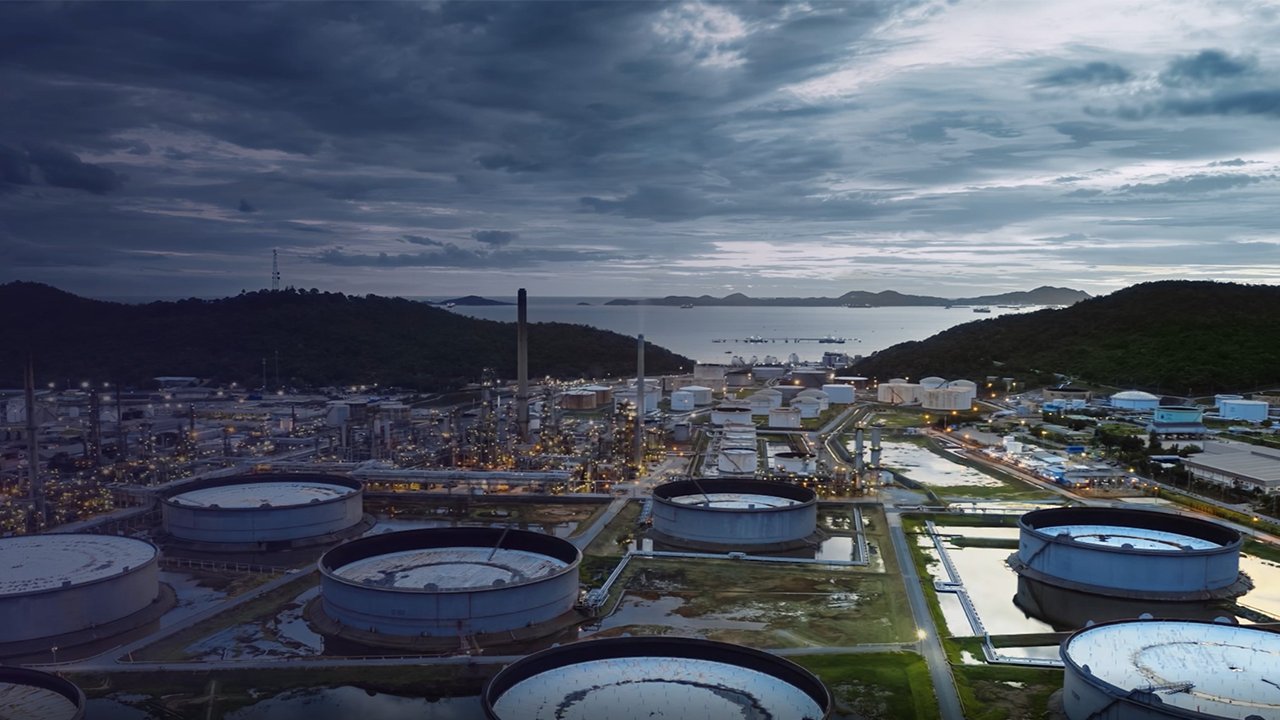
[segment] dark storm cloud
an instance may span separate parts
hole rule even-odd
[[[473,230],[471,234],[472,239],[491,248],[500,248],[510,244],[519,238],[519,234],[514,232],[493,230]]]
[[[1177,86],[1191,84],[1204,84],[1213,82],[1223,78],[1234,78],[1252,72],[1257,62],[1252,58],[1233,58],[1221,50],[1205,49],[1194,55],[1177,58],[1160,74],[1160,81],[1166,85]]]
[[[1174,98],[1163,101],[1159,107],[1165,113],[1184,116],[1232,115],[1257,115],[1275,118],[1280,116],[1280,89],[1268,89],[1239,92],[1229,92],[1194,98]]]
[[[526,159],[519,159],[509,154],[482,155],[476,159],[477,164],[486,169],[493,170],[501,170],[512,173],[527,172],[542,172],[548,169],[543,163]]]
[[[568,262],[595,262],[616,259],[622,256],[606,252],[553,249],[528,249],[493,251],[473,251],[461,248],[452,243],[445,243],[440,252],[407,253],[403,254],[382,253],[372,254],[348,253],[338,249],[330,249],[313,257],[314,262],[349,267],[419,268],[439,267],[448,268],[517,268],[545,263]]]
[[[617,200],[612,200],[595,197],[582,197],[579,203],[591,212],[606,214],[615,214],[630,218],[640,218],[666,222],[694,219],[712,214],[717,210],[713,205],[693,192],[683,188],[643,186]]]
[[[1042,76],[1035,80],[1035,84],[1042,87],[1062,87],[1091,86],[1123,83],[1129,81],[1132,75],[1126,68],[1114,63],[1096,61],[1079,66],[1068,67]]]
[[[242,198],[239,202],[238,210],[243,213],[250,213],[257,212],[257,208],[251,204],[245,199]]]
[[[0,146],[0,178],[4,184],[19,185],[32,185],[39,179],[49,186],[81,190],[100,195],[121,188],[126,177],[104,166],[86,163],[73,153],[44,144],[27,142],[22,150]]]
[[[405,235],[400,239],[405,242],[418,245],[438,247],[444,247],[445,243],[424,236],[412,235]]]

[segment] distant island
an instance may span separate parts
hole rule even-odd
[[[216,300],[193,299],[133,305],[88,299],[39,283],[13,282],[0,285],[0,307],[22,309],[6,316],[6,342],[0,342],[0,387],[22,387],[26,353],[32,350],[40,384],[74,378],[149,388],[155,377],[169,375],[193,376],[257,387],[261,384],[264,359],[269,359],[273,379],[277,351],[281,383],[297,387],[363,384],[392,385],[429,391],[447,389],[478,380],[484,367],[494,368],[500,378],[516,376],[516,324],[478,319],[408,299],[304,290],[258,291]],[[631,375],[635,371],[636,338],[583,325],[560,323],[533,323],[529,332],[529,369],[532,377],[576,378]],[[646,370],[658,374],[692,370],[693,361],[651,344],[646,351]]]
[[[931,306],[942,307],[958,305],[975,306],[1000,305],[1069,305],[1092,297],[1087,293],[1073,289],[1044,286],[1031,290],[976,297],[948,299],[939,297],[911,295],[892,291],[875,292],[851,291],[838,297],[778,298],[753,298],[741,293],[735,293],[720,298],[709,295],[695,296],[671,296],[648,299],[613,299],[604,304],[615,306],[649,305],[678,307],[687,305],[708,306],[856,307],[908,307]]]
[[[1280,287],[1197,281],[1163,281],[1136,285],[1060,309],[1006,315],[956,326],[922,341],[907,342],[887,348],[855,364],[857,374],[884,380],[894,377],[920,378],[932,375],[981,381],[990,376],[1005,377],[1035,375],[1048,380],[1058,373],[1088,383],[1180,395],[1249,390],[1280,385]]]
[[[473,306],[511,306],[517,304],[509,302],[500,301],[474,295],[470,295],[462,297],[438,302],[427,301],[428,304],[442,305]]]
[[[578,306],[589,306],[592,304],[591,303],[583,301],[584,302],[579,302],[575,304]]]

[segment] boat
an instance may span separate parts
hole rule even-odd
[[[846,342],[844,338],[837,338],[829,335],[818,340],[819,344],[843,344]]]
[[[680,306],[681,309],[691,309],[695,306],[691,303],[687,303]]]
[[[973,308],[973,313],[990,313],[992,310],[988,307],[982,306],[984,307],[977,307]]]
[[[455,307],[456,307],[456,303],[452,302],[448,302],[445,306],[446,309],[451,309]]]
[[[768,340],[757,335],[753,335],[745,339],[744,342],[749,343],[753,343],[757,344],[770,342]]]

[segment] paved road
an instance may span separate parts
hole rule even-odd
[[[581,550],[585,550],[607,524],[615,518],[632,498],[629,495],[613,499],[605,511],[583,532],[575,537],[569,538],[569,542]]]
[[[939,705],[942,720],[963,720],[964,714],[956,688],[950,664],[943,649],[911,556],[902,527],[900,513],[887,505],[885,509],[890,534],[906,588],[909,603],[917,627],[926,631],[920,644],[922,653],[926,660]]]

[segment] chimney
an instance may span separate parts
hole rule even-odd
[[[39,517],[39,524],[42,528],[45,520],[45,509],[44,494],[39,473],[39,445],[37,435],[37,430],[34,385],[34,367],[32,357],[29,353],[25,373],[25,389],[28,477],[28,493]]]
[[[517,352],[517,366],[518,384],[516,397],[517,411],[517,427],[520,444],[530,443],[530,426],[528,400],[529,395],[528,380],[528,356],[527,319],[527,291],[521,287],[518,291]]]
[[[856,429],[855,442],[854,463],[856,476],[861,477],[864,470],[864,430],[860,427]]]
[[[870,464],[876,480],[879,481],[881,466],[881,426],[877,425],[872,428],[872,435],[870,451]]]
[[[642,473],[644,464],[644,439],[645,391],[644,346],[644,334],[639,334],[638,339],[636,404],[637,410],[635,441],[635,462],[637,469],[637,477]]]

